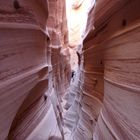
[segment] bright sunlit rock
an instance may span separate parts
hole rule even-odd
[[[86,26],[88,13],[93,6],[95,2],[95,0],[66,0],[67,18],[68,22],[69,40],[69,45],[70,47],[74,47],[82,43],[82,36],[84,33]]]

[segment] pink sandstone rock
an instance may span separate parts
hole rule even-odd
[[[140,0],[116,0],[97,0],[96,2],[91,0],[76,0],[70,8],[70,17],[66,11],[68,12],[67,5],[71,1],[59,0],[0,0],[0,140],[140,140],[140,87],[140,37]],[[74,24],[77,28],[70,26],[73,19],[77,19]],[[71,59],[75,62],[76,68],[71,66]],[[74,75],[72,78],[72,70],[75,70]],[[73,18],[75,12],[78,18]],[[84,25],[80,24],[84,19]],[[74,55],[70,54],[74,51]]]

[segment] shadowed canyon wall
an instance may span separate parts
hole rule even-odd
[[[64,0],[0,0],[0,140],[65,140],[140,140],[140,47],[140,0],[97,0],[94,6],[90,7],[90,11],[87,12],[85,31],[77,32],[78,36],[76,45],[70,45],[71,38],[73,42],[74,36],[70,38],[68,36],[74,33],[70,32],[68,34],[69,27],[67,27],[66,10],[66,4]],[[70,54],[69,47],[76,47],[79,45],[77,49],[78,67],[73,77],[71,77]],[[74,8],[78,10],[86,0],[76,0]]]
[[[65,11],[65,1],[60,1],[32,0],[18,0],[20,1],[12,0],[0,0],[0,70],[0,140],[8,139],[15,140],[19,140],[32,139],[36,140],[43,139],[49,139],[49,135],[62,137],[62,127],[61,104],[60,106],[61,96],[65,93],[65,89],[69,86],[70,76],[69,53],[67,49],[67,33]]]

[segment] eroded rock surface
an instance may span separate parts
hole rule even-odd
[[[67,128],[66,132],[67,132],[66,138],[76,140],[82,140],[80,139],[88,140],[92,139],[97,140],[125,140],[123,139],[132,140],[138,140],[140,137],[140,133],[139,120],[140,116],[139,99],[140,88],[139,79],[140,58],[139,39],[139,32],[140,18],[138,14],[139,12],[139,1],[116,1],[110,0],[106,1],[100,0],[96,2],[94,9],[93,7],[90,12],[88,16],[87,27],[85,32],[91,31],[90,32],[84,41],[82,51],[80,51],[81,64],[77,73],[77,77],[68,90],[66,98],[67,102],[65,106],[66,111],[65,116],[65,127]]]
[[[65,11],[65,1],[60,1],[56,2],[51,0],[50,1],[42,0],[19,0],[21,1],[14,0],[10,0],[6,1],[2,0],[0,2],[0,50],[0,107],[0,139],[2,140],[7,139],[11,140],[40,139],[48,139],[52,136],[62,139],[63,135],[62,124],[61,108],[60,101],[62,100],[61,97],[65,92],[65,89],[69,86],[70,76],[69,53],[67,49],[67,33]],[[59,11],[57,10],[62,9]]]
[[[86,5],[87,0],[79,0],[73,1],[72,10],[70,14],[70,21],[66,19],[66,0],[0,0],[0,140],[60,140],[124,140],[139,140],[140,138],[140,84],[140,37],[140,4],[139,0],[116,0],[107,0],[87,1],[91,5]],[[76,19],[72,14],[76,13],[78,21],[75,22],[74,26],[71,26],[72,19]],[[71,52],[78,51],[73,54],[75,60],[70,63],[72,58]],[[78,23],[85,19],[83,26]],[[74,62],[76,67],[70,67]],[[71,70],[76,72],[72,75]],[[74,48],[70,51],[69,47]]]

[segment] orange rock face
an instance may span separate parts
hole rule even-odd
[[[0,0],[0,140],[58,140],[125,140],[140,140],[140,134],[140,67],[140,14],[139,0],[120,0],[116,1],[112,0],[99,0],[82,15],[86,15],[84,27],[80,33],[82,26],[78,26],[77,36],[70,29],[70,25],[71,21],[67,21],[66,14],[66,4],[65,0]],[[73,55],[78,62],[72,61],[77,64],[76,69],[70,66],[70,63],[73,58],[68,46],[77,47],[77,52]],[[87,0],[76,0],[73,4],[73,10],[79,10]],[[76,71],[71,74],[71,69]],[[78,20],[74,24],[79,25]],[[74,38],[77,41],[73,42]],[[88,1],[89,3],[94,1]]]

